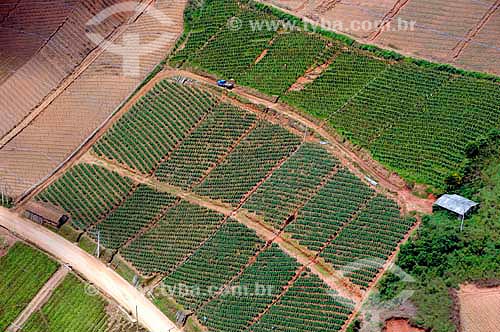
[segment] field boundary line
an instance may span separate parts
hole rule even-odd
[[[61,283],[69,272],[69,268],[63,265],[51,276],[51,277],[31,300],[25,308],[18,316],[14,321],[7,329],[8,332],[16,332],[21,330],[26,322],[28,321],[32,314],[41,309],[45,303],[49,300],[55,290]]]
[[[224,162],[227,158],[238,146],[241,142],[243,140],[250,135],[257,126],[259,119],[257,118],[252,124],[227,150],[224,154],[220,156],[216,162],[211,166],[205,170],[203,176],[198,180],[194,182],[189,186],[189,190],[191,190],[195,187],[203,182],[210,174],[214,169]]]
[[[479,22],[469,30],[464,39],[458,42],[452,50],[451,61],[456,61],[458,57],[460,57],[464,50],[483,28],[487,23],[500,6],[500,0],[496,0],[496,2],[492,5],[490,7],[485,13]]]
[[[36,106],[14,127],[0,139],[0,150],[8,143],[18,135],[42,114],[49,105],[53,102],[70,86],[102,55],[107,51],[106,48],[101,46],[103,42],[112,42],[117,40],[127,29],[132,23],[136,22],[153,3],[156,0],[149,0],[148,5],[144,4],[142,11],[138,13],[136,13],[134,17],[123,23],[112,31],[100,44],[95,46],[87,56],[80,62],[76,68],[61,81],[58,86],[54,87],[52,91],[42,99],[38,105]]]
[[[377,39],[383,32],[385,26],[391,22],[401,11],[411,0],[397,0],[393,7],[386,13],[382,19],[382,21],[377,29],[378,30],[373,31],[368,38],[369,41],[373,41]]]

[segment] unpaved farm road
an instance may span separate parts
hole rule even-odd
[[[135,314],[137,308],[140,323],[145,327],[152,332],[181,332],[172,321],[171,321],[142,294],[115,272],[97,259],[65,239],[45,228],[37,224],[33,223],[6,209],[0,207],[0,227],[3,227],[15,233],[21,238],[35,245],[63,262],[69,262],[73,269],[131,313]]]

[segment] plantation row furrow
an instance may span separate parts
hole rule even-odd
[[[116,205],[121,203],[124,197],[129,193],[132,188],[132,180],[120,176],[116,173],[110,172],[99,166],[83,164],[78,164],[65,173],[65,174],[36,197],[37,200],[48,202],[60,207],[71,215],[71,221],[73,226],[78,229],[85,229],[91,225],[105,217]]]
[[[256,115],[241,110],[227,104],[220,104],[200,125],[196,130],[183,141],[179,148],[175,150],[169,158],[159,166],[155,173],[157,178],[167,183],[187,189],[194,183],[200,180],[208,169],[214,167],[221,156],[226,153],[233,144],[256,122]]]
[[[214,106],[216,102],[216,97],[195,87],[161,81],[124,115],[108,131],[93,147],[94,151],[98,154],[126,165],[143,173],[149,173],[159,164],[162,159],[175,149],[175,148],[203,118]]]
[[[400,58],[383,51],[342,43],[342,38],[334,39],[322,34],[292,28],[301,26],[294,20],[286,21],[267,8],[250,2],[237,0],[213,1],[193,7],[186,18],[191,30],[185,41],[186,48],[173,56],[182,58],[181,62],[172,61],[173,65],[183,64],[187,68],[193,67],[227,78],[235,78],[238,84],[248,86],[269,95],[279,95],[283,101],[327,123],[339,133],[369,151],[374,158],[409,181],[432,185],[437,192],[445,191],[446,185],[463,177],[467,147],[484,137],[493,129],[500,127],[500,86],[497,82],[445,66],[432,65],[418,60]],[[326,62],[328,67],[309,79],[306,74],[311,68]],[[288,89],[296,83],[301,89]]]
[[[393,202],[379,195],[368,202],[367,206],[361,211],[353,221],[346,225],[327,247],[321,252],[321,256],[337,270],[341,271],[350,278],[352,282],[364,288],[368,287],[370,283],[376,276],[388,258],[394,251],[396,247],[415,222],[413,218],[402,218],[398,206]]]
[[[224,215],[217,213],[200,206],[193,205],[182,200],[181,203],[170,209],[165,213],[155,226],[134,240],[126,247],[121,249],[121,254],[138,269],[145,274],[160,273],[165,273],[171,271],[182,258],[193,253],[201,242],[208,238],[221,223],[225,222],[226,218]]]
[[[200,304],[206,301],[230,281],[232,277],[236,275],[263,246],[264,242],[257,237],[255,233],[233,219],[229,219],[213,237],[209,240],[173,272],[164,279],[164,284],[178,291],[175,300],[188,309],[193,310],[197,308]],[[179,285],[185,286],[185,290]]]
[[[333,170],[333,169],[339,165],[337,160],[332,157],[329,153],[317,144],[304,143],[297,151],[294,155],[285,161],[281,167],[272,174],[249,198],[242,207],[263,216],[265,221],[270,223],[275,229],[281,229],[286,221],[294,212],[298,208],[315,192],[317,188]]]
[[[317,252],[321,249],[331,236],[335,235],[359,210],[363,205],[373,194],[373,190],[367,186],[351,173],[345,169],[341,169],[333,176],[317,194],[300,209],[295,221],[290,224],[285,228],[285,232],[289,234],[302,245],[313,251]]]
[[[265,177],[268,173],[279,161],[288,156],[300,145],[300,139],[286,130],[279,126],[263,122],[260,122],[256,128],[244,139],[240,143],[224,161],[214,169],[211,172],[205,180],[193,189],[198,194],[233,204],[237,206],[246,193],[250,191],[259,181]]]
[[[301,331],[320,332],[340,331],[354,309],[354,303],[340,296],[326,285],[315,275],[308,272],[303,272],[300,276],[279,301],[258,321],[246,331],[259,332],[270,331],[297,332]]]
[[[155,217],[160,216],[163,210],[171,206],[177,201],[176,197],[166,193],[160,193],[145,185],[140,185],[134,193],[124,201],[122,205],[114,211],[104,220],[87,231],[95,239],[100,235],[100,240],[105,247],[112,249],[117,249],[123,245],[131,237],[149,224]]]

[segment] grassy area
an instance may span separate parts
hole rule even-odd
[[[466,220],[464,230],[460,233],[460,222],[457,217],[446,212],[440,212],[424,218],[422,226],[412,240],[402,247],[397,264],[417,279],[417,283],[411,286],[415,291],[412,300],[418,307],[418,313],[414,320],[416,324],[429,328],[436,332],[449,332],[457,330],[450,319],[453,304],[448,292],[450,288],[458,288],[461,283],[486,279],[500,279],[500,156],[498,152],[498,140],[494,140],[491,144],[483,146],[480,153],[471,160],[465,184],[455,190],[456,192],[480,202],[481,206],[478,212],[472,217]],[[389,296],[398,292],[401,286],[398,279],[389,277],[381,285],[381,291]]]
[[[92,296],[86,293],[85,285],[76,276],[70,274],[64,280],[55,290],[48,302],[37,312],[32,315],[22,330],[26,332],[38,332],[42,331],[47,332],[103,332],[107,330],[107,322],[108,318],[105,311],[106,302],[98,295]]]
[[[179,310],[184,310],[184,307],[175,302],[172,298],[165,296],[155,298],[154,303],[170,320],[175,321],[176,319],[176,312]],[[184,327],[184,332],[201,332],[205,330],[194,317],[190,316],[187,321]]]
[[[9,250],[8,254],[0,258],[0,331],[4,331],[17,317],[46,282],[57,269],[57,263],[41,252],[22,243],[18,242]]]

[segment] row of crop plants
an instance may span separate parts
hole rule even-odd
[[[294,259],[289,257],[280,250],[274,243],[273,245],[259,255],[254,263],[247,268],[240,276],[229,284],[221,294],[200,308],[198,312],[198,320],[207,327],[209,331],[243,331],[260,312],[264,311],[283,290],[286,285],[290,282],[299,269],[299,266]]]
[[[354,309],[355,304],[351,301],[341,296],[335,291],[331,289],[325,284],[315,275],[309,272],[302,272],[302,274],[279,300],[260,319],[248,329],[248,331],[257,332],[271,332],[275,331],[288,332],[300,332],[304,331],[317,332],[338,331],[342,328]]]
[[[272,21],[273,17],[269,15],[247,10],[240,10],[236,15],[226,21],[216,34],[206,42],[199,51],[196,52],[190,60],[190,65],[207,69],[212,72],[230,78],[239,79],[240,75],[253,65],[256,59],[269,45],[276,33],[273,29],[256,27],[253,25],[262,22]],[[240,42],[244,39],[245,43]]]
[[[246,112],[229,104],[220,104],[214,109],[213,113],[209,115],[191,135],[187,137],[165,162],[161,163],[154,175],[162,181],[187,189],[201,180],[206,173],[218,163],[219,159],[225,155],[235,145],[242,135],[252,128],[256,120],[256,116],[252,113]]]
[[[336,44],[330,44],[324,39],[314,35],[297,32],[281,33],[276,36],[272,43],[264,52],[266,52],[263,58],[253,65],[240,76],[237,83],[254,87],[265,93],[272,95],[281,95],[300,77],[310,68],[321,64],[331,57],[339,50]]]
[[[126,319],[119,311],[112,315],[107,311],[108,302],[101,297],[99,293],[93,294],[89,293],[86,284],[71,273],[65,277],[42,306],[33,311],[23,326],[12,326],[15,320],[35,297],[59,267],[58,263],[40,251],[19,241],[14,244],[0,259],[0,331],[6,331],[10,329],[31,332],[117,332],[136,331],[137,327]],[[120,324],[110,324],[114,320]],[[140,327],[140,331],[146,331]]]
[[[73,226],[78,229],[85,229],[96,222],[102,219],[112,210],[121,203],[125,196],[129,194],[133,189],[133,185],[130,179],[122,177],[117,173],[108,171],[100,166],[85,164],[78,164],[73,167],[36,197],[37,200],[48,202],[60,207],[71,215],[71,221]]]
[[[378,195],[368,201],[366,205],[351,222],[347,223],[322,252],[321,256],[337,270],[342,272],[361,288],[367,288],[378,274],[389,257],[394,251],[397,245],[404,237],[415,223],[415,219],[402,217],[398,205],[394,202],[380,195]]]
[[[281,229],[285,223],[295,212],[304,203],[315,193],[318,187],[326,180],[329,175],[338,165],[338,161],[331,156],[328,152],[319,145],[314,143],[304,143],[292,156],[285,161],[282,166],[269,177],[246,202],[242,207],[264,217],[264,221],[269,222],[275,229]]]
[[[150,173],[188,135],[217,103],[217,97],[194,86],[178,84],[165,80],[160,82],[137,102],[132,108],[119,119],[93,147],[94,153],[128,166],[143,173]]]
[[[58,268],[58,264],[43,253],[20,242],[16,242],[9,250],[8,253],[0,258],[0,331],[4,331],[9,327]]]
[[[313,251],[319,252],[331,237],[335,235],[344,225],[352,220],[358,212],[374,194],[374,191],[346,169],[341,169],[321,188],[315,196],[304,205],[300,210],[295,221],[290,224],[285,228],[285,232],[289,234],[302,245]]]
[[[219,1],[213,0],[198,8],[192,9],[192,15],[186,17],[192,31],[186,36],[186,51],[180,49],[175,57],[181,53],[186,67],[195,66],[212,73],[237,79],[238,83],[252,87],[271,95],[280,95],[284,101],[320,119],[324,119],[339,132],[370,151],[375,158],[410,180],[433,185],[436,189],[442,189],[449,175],[460,170],[467,146],[500,125],[500,85],[495,82],[450,73],[436,67],[430,68],[416,64],[410,61],[382,59],[372,53],[364,51],[314,33],[290,29],[292,21],[285,26],[272,14],[256,8],[251,1]],[[303,74],[321,63],[330,63],[317,79],[297,90],[288,91],[290,86]]]
[[[208,300],[237,274],[265,244],[252,230],[230,218],[220,229],[220,230],[173,272],[168,275],[163,281],[165,286],[172,291],[176,301],[189,310],[194,310]]]
[[[39,310],[34,312],[23,327],[21,331],[32,332],[37,332],[41,331],[52,332],[103,332],[108,331],[108,318],[105,308],[107,302],[98,295],[92,295],[87,292],[86,285],[73,275],[69,274],[55,290],[48,301]]]
[[[227,219],[224,215],[213,211],[201,206],[191,204],[185,201],[181,201],[164,213],[155,225],[143,234],[136,238],[128,245],[120,250],[122,255],[138,269],[145,274],[170,272],[181,261],[192,254],[200,245],[214,234],[217,230]]]
[[[156,218],[161,216],[164,210],[172,206],[177,201],[176,197],[166,193],[159,192],[152,188],[146,185],[140,185],[134,193],[130,196],[115,210],[104,220],[87,231],[96,240],[98,235],[102,245],[111,249],[117,249],[124,245],[128,239],[145,227]]]
[[[230,153],[224,161],[211,171],[207,178],[193,189],[198,194],[237,205],[249,191],[273,169],[278,163],[291,155],[300,146],[300,138],[280,126],[271,124],[266,122],[259,122],[256,128],[238,144],[234,150]]]

